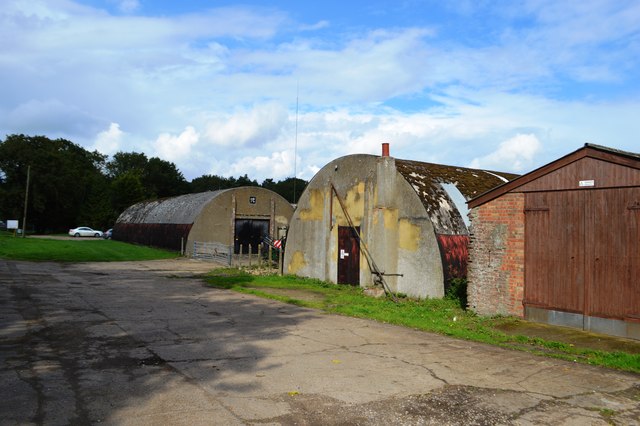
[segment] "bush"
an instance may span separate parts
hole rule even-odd
[[[452,278],[449,282],[445,289],[445,298],[447,299],[454,300],[458,302],[461,308],[466,310],[467,306],[467,278]]]

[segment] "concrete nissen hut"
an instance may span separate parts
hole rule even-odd
[[[250,244],[255,249],[265,235],[274,238],[284,235],[294,210],[291,204],[277,193],[260,187],[242,187],[230,189],[191,194],[158,200],[142,202],[130,207],[120,215],[114,227],[115,239],[179,251],[183,245],[186,254],[192,254],[195,242],[215,243],[224,249],[238,253],[241,245],[245,254]]]
[[[640,155],[588,144],[578,150],[470,201],[473,234],[471,239],[468,292],[469,306],[480,314],[510,314],[541,322],[575,327],[615,335],[640,339]]]
[[[514,175],[396,159],[388,156],[388,145],[383,143],[383,157],[359,154],[339,158],[326,165],[316,174],[302,194],[290,225],[284,261],[285,272],[334,282],[368,287],[375,284],[375,267],[383,273],[390,290],[416,297],[441,297],[444,293],[444,283],[448,278],[465,275],[468,236],[465,201],[507,181]]]

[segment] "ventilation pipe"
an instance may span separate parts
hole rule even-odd
[[[382,143],[382,157],[388,157],[390,156],[389,151],[389,143]]]

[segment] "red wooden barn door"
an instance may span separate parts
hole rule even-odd
[[[590,198],[587,207],[592,220],[587,222],[587,251],[586,268],[593,273],[587,281],[587,309],[585,314],[600,317],[622,319],[640,319],[640,188],[616,188],[604,190],[589,191]]]
[[[528,306],[605,318],[640,320],[640,188],[614,188],[610,189],[537,193],[527,193],[525,200],[525,290],[524,305]]]
[[[352,228],[345,226],[338,226],[338,284],[344,284],[359,285],[360,269],[360,246],[358,237],[355,230],[359,233],[359,227]]]
[[[564,192],[526,193],[525,207],[525,305],[546,309],[561,310],[567,312],[582,313],[584,309],[585,264],[585,234],[584,230],[585,216],[582,191],[562,191]]]

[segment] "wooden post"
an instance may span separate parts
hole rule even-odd
[[[27,177],[25,193],[24,212],[23,219],[22,234],[22,238],[25,238],[26,234],[26,230],[27,210],[29,189],[30,177],[30,166],[29,164],[27,171]]]

